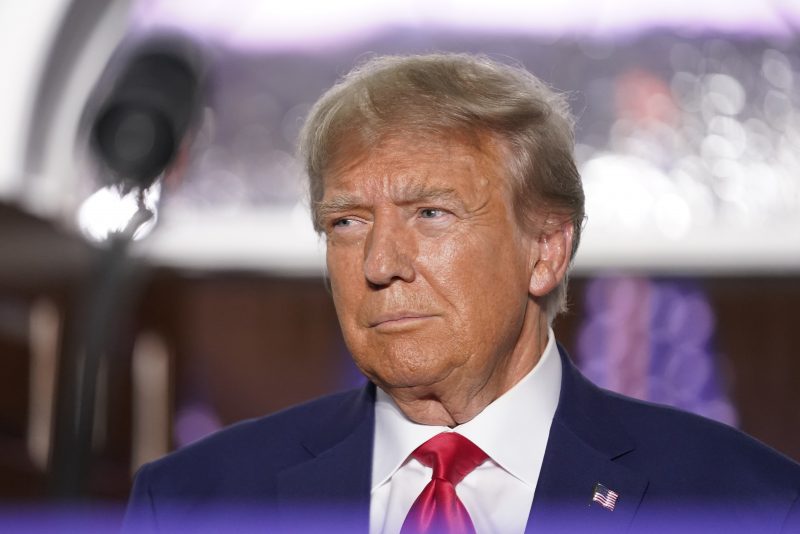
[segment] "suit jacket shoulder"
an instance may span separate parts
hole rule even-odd
[[[778,533],[797,511],[800,488],[800,466],[761,443],[728,426],[671,408],[635,400],[600,389],[581,376],[562,350],[563,373],[561,397],[553,423],[531,515],[560,524],[566,515],[581,525],[591,524],[598,530],[620,531],[633,526],[636,531],[648,531],[656,525],[676,525],[676,531],[698,532],[692,525],[707,521],[710,528],[740,532],[750,528]],[[593,500],[599,484],[612,492],[616,499],[612,508]]]
[[[606,392],[610,409],[626,428],[627,432],[635,437],[636,448],[619,460],[630,467],[647,465],[652,477],[658,480],[674,480],[676,494],[689,498],[705,497],[711,499],[741,493],[743,488],[757,489],[763,495],[772,489],[790,488],[794,491],[800,489],[800,465],[754,438],[725,424],[669,407],[655,405]],[[664,461],[655,461],[660,455]],[[650,491],[659,490],[658,485]]]
[[[373,419],[374,387],[366,387],[317,399],[262,418],[240,422],[142,467],[137,474],[125,519],[125,532],[182,530],[180,531],[209,530],[216,520],[226,532],[234,526],[243,531],[262,530],[268,524],[268,531],[286,531],[287,526],[279,527],[281,517],[288,517],[295,506],[329,506],[337,501],[354,505],[368,498]],[[351,513],[346,519],[351,524],[354,520]],[[358,517],[359,526],[366,519]]]

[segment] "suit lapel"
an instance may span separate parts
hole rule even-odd
[[[319,515],[308,515],[311,510],[324,513],[325,525],[330,525],[329,521],[334,521],[338,527],[347,527],[347,531],[364,532],[368,531],[373,437],[374,431],[374,386],[369,384],[351,404],[343,407],[340,417],[325,422],[325,426],[309,437],[303,444],[310,456],[308,460],[285,470],[278,475],[278,488],[279,506],[284,519],[292,521],[293,531],[300,527],[295,521],[315,523],[317,527],[321,527]]]
[[[566,532],[590,528],[593,532],[623,531],[629,527],[647,487],[647,478],[616,461],[634,450],[635,445],[620,422],[605,406],[607,399],[604,393],[586,380],[570,362],[564,351],[560,348],[562,360],[562,388],[558,407],[551,428],[543,464],[527,526],[526,532]],[[618,495],[612,511],[592,500],[598,482]]]

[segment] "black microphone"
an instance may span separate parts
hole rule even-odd
[[[146,189],[155,181],[174,159],[182,140],[198,114],[200,95],[200,74],[190,58],[180,53],[177,47],[151,45],[131,56],[98,112],[92,126],[91,139],[94,150],[110,172],[106,178],[108,182],[121,184],[126,191],[134,187]]]

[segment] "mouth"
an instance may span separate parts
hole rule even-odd
[[[416,312],[391,312],[393,313],[381,314],[368,323],[370,328],[374,328],[380,330],[392,330],[409,328],[418,325],[423,322],[434,317],[433,315]]]

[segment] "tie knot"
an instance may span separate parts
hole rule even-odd
[[[411,456],[427,466],[433,468],[433,477],[447,480],[455,486],[467,475],[488,458],[487,454],[467,438],[455,432],[443,432],[430,439],[418,447]]]

